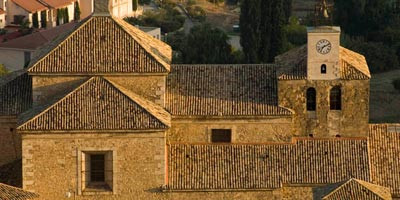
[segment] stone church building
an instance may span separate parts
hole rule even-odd
[[[308,44],[276,57],[275,64],[251,65],[171,65],[172,50],[168,45],[146,34],[122,20],[111,16],[108,11],[108,0],[95,0],[95,12],[81,22],[71,31],[57,38],[41,50],[26,70],[18,71],[0,79],[0,166],[22,158],[22,188],[40,196],[36,199],[74,199],[78,200],[103,199],[294,199],[400,199],[400,124],[369,124],[369,82],[371,77],[365,57],[340,46],[340,27],[317,27],[308,29]]]

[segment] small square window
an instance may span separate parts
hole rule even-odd
[[[232,139],[231,140],[232,134],[232,133],[231,129],[212,129],[211,138],[211,142],[214,143],[231,143]]]
[[[82,174],[82,192],[105,191],[112,191],[113,185],[113,164],[112,151],[106,151],[102,152],[82,152],[82,168],[81,166]]]

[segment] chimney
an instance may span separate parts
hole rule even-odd
[[[96,16],[111,16],[110,11],[110,0],[93,0],[94,4],[94,10],[93,15]]]

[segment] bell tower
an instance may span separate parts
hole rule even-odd
[[[308,80],[331,80],[338,79],[340,74],[339,65],[340,31],[341,33],[340,27],[328,26],[326,25],[332,23],[332,15],[329,9],[333,6],[327,3],[326,0],[321,0],[316,4],[315,11],[315,27],[308,28],[307,33],[307,76]]]

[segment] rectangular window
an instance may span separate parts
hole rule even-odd
[[[211,139],[212,143],[231,143],[232,139],[232,133],[231,129],[212,129],[211,134]]]
[[[97,152],[82,152],[82,160],[81,164],[82,176],[82,192],[103,191],[112,191],[113,187],[113,155],[112,151],[101,151]]]

